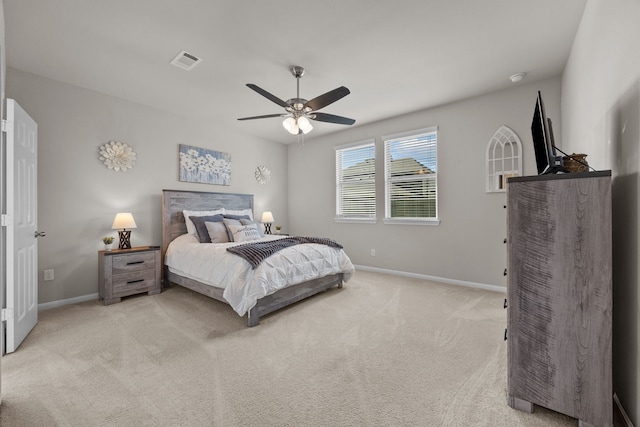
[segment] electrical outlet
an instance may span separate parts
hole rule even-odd
[[[376,251],[375,249],[371,249],[370,253],[372,257],[375,257],[376,255]]]
[[[48,269],[50,270],[44,270],[44,281],[50,281],[54,280],[54,270],[52,269]]]

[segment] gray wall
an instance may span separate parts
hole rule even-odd
[[[504,193],[485,193],[485,149],[495,131],[502,125],[510,127],[521,139],[524,151],[524,170],[526,175],[535,174],[535,161],[530,128],[538,89],[543,93],[548,116],[555,120],[555,132],[560,133],[560,77],[533,83],[522,82],[506,90],[347,130],[309,141],[302,145],[294,145],[289,147],[289,214],[291,230],[295,233],[331,236],[341,242],[354,263],[358,265],[502,287],[507,286],[503,273],[506,266]],[[440,226],[382,224],[384,211],[383,152],[382,136],[432,126],[438,125],[438,181]],[[335,146],[368,139],[376,138],[377,176],[377,224],[353,224],[335,223]],[[376,257],[370,256],[371,249],[376,249]]]
[[[614,390],[635,426],[640,423],[640,354],[638,350],[640,338],[640,317],[638,313],[640,302],[638,268],[640,261],[639,243],[640,239],[639,218],[640,198],[640,56],[637,49],[640,44],[640,3],[636,0],[619,0],[615,2],[604,0],[589,0],[582,19],[563,78],[562,95],[563,139],[571,151],[589,153],[588,162],[598,169],[611,169],[613,177],[614,285],[613,333],[614,371]]]
[[[161,189],[181,189],[255,194],[255,211],[258,216],[265,210],[271,210],[278,223],[287,226],[287,146],[236,134],[212,122],[194,120],[40,77],[10,68],[7,75],[7,97],[15,99],[38,123],[38,210],[39,228],[48,235],[39,241],[39,304],[95,294],[98,288],[97,251],[103,247],[101,236],[118,234],[110,228],[116,212],[132,212],[138,226],[132,233],[131,241],[134,246],[161,244]],[[178,182],[178,144],[185,144],[230,153],[232,163],[232,185],[225,186]],[[111,140],[123,141],[132,146],[137,154],[137,165],[126,173],[108,170],[98,158],[99,147]],[[254,178],[254,169],[262,163],[272,170],[272,181],[266,185],[258,184]],[[54,269],[56,280],[43,282],[44,269]]]

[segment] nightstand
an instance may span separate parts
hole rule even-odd
[[[120,302],[122,297],[145,292],[149,295],[159,294],[161,290],[161,265],[160,248],[146,246],[127,249],[106,251],[102,250],[98,252],[99,268],[99,296],[105,305]]]

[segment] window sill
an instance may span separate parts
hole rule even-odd
[[[377,223],[377,219],[373,218],[336,218],[335,217],[334,222],[339,223],[358,223],[369,224],[373,224]]]
[[[440,219],[425,219],[403,218],[384,218],[383,221],[384,224],[407,225],[440,225]]]

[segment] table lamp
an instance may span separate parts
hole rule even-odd
[[[131,213],[117,213],[111,228],[118,230],[119,236],[119,249],[130,249],[131,245],[130,240],[131,230],[126,230],[129,229],[137,228],[135,221]]]
[[[263,213],[261,222],[264,224],[265,231],[263,232],[266,234],[271,234],[271,223],[275,222],[274,221],[274,218],[272,212],[268,211],[267,211]]]

